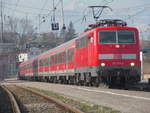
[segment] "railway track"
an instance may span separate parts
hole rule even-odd
[[[0,86],[0,113],[21,113],[18,105],[14,97],[10,91],[5,87],[4,86]]]
[[[31,89],[22,87],[20,86],[8,86],[10,85],[6,86],[9,91],[10,89],[10,92],[12,92],[16,99],[19,104],[19,106],[21,113],[83,113],[77,109],[74,108],[69,106],[70,105],[65,104],[58,100],[45,95],[43,95],[43,94]],[[8,111],[7,113],[9,113]]]

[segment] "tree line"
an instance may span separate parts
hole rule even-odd
[[[36,30],[35,30],[31,20],[29,20],[26,18],[19,19],[19,18],[8,17],[8,18],[5,22],[4,26],[3,39],[3,43],[14,43],[16,46],[16,52],[20,53],[21,52],[26,52],[29,48],[34,47],[36,47],[42,49],[42,51],[45,51],[55,47],[59,45],[76,37],[77,35],[72,22],[70,22],[67,28],[68,29],[61,29],[60,32],[53,32],[53,31],[42,33],[36,33]]]

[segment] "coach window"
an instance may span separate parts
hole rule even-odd
[[[59,64],[62,64],[62,53],[59,53]]]
[[[31,69],[31,65],[30,63],[28,69]]]
[[[59,64],[59,54],[55,55],[57,56],[57,63],[55,64]]]
[[[53,66],[55,63],[55,55],[52,56],[52,60],[53,64],[52,62]]]
[[[41,58],[41,68],[43,65],[43,60]]]
[[[50,65],[53,65],[53,58],[52,57],[54,56],[50,56]]]
[[[80,39],[77,39],[76,42],[76,48],[79,49],[80,47]]]
[[[51,56],[52,65],[54,65],[54,59],[55,61],[54,56],[55,55]]]
[[[84,48],[87,46],[88,42],[88,38],[85,36],[81,38],[76,40],[76,43],[77,49]]]
[[[56,64],[59,64],[59,55],[57,53],[56,58]]]
[[[63,53],[62,52],[59,54],[60,58],[60,64],[62,64]]]
[[[28,69],[29,65],[30,64],[27,64],[27,71],[29,68]]]
[[[40,60],[40,66],[42,66],[42,60]]]
[[[56,54],[56,64],[59,64],[59,56],[60,55]]]
[[[49,58],[48,63],[48,65],[51,65],[51,58],[50,60],[51,57],[49,55],[48,60]]]
[[[45,67],[47,63],[46,62],[46,58],[44,58],[43,62],[44,60],[44,65]]]
[[[54,55],[54,65],[58,64],[57,63],[57,55]]]
[[[46,60],[47,63],[47,67],[49,64],[49,57],[47,57],[47,62]]]
[[[45,66],[48,66],[49,63],[48,58],[45,58]]]
[[[45,60],[43,58],[42,61],[43,66],[45,66]]]
[[[46,58],[44,58],[44,65],[45,67],[47,63],[46,62]]]
[[[44,66],[44,60],[42,58],[42,66]]]
[[[69,62],[74,60],[74,53],[73,48],[71,49],[69,49],[67,53],[68,58],[67,56],[68,59],[68,63]]]
[[[88,41],[86,36],[84,36],[81,41],[82,45],[82,49],[83,48],[87,46],[87,41]]]
[[[26,70],[28,70],[28,63],[26,66]]]
[[[55,65],[55,57],[57,56],[53,55],[52,57],[53,61],[53,65]]]
[[[50,65],[54,64],[53,63],[53,60],[51,55],[50,57]]]
[[[66,54],[65,50],[62,54],[62,63],[65,63],[66,61]]]
[[[42,65],[42,60],[39,61],[40,65],[41,67]]]
[[[42,61],[42,66],[45,66],[45,63],[43,58]]]
[[[29,64],[27,64],[27,69],[29,69]]]
[[[24,70],[26,70],[26,65],[24,65]]]
[[[70,48],[67,52],[67,61],[70,62],[71,60],[70,61],[71,57],[71,52]]]
[[[27,66],[28,65],[25,66],[26,70],[28,69]]]

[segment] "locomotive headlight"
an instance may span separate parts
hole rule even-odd
[[[135,66],[135,63],[131,62],[130,64],[132,67]]]
[[[118,45],[115,45],[116,48],[120,48],[120,45],[116,44]]]
[[[101,63],[101,66],[104,67],[105,65],[105,63]]]

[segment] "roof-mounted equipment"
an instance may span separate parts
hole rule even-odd
[[[122,26],[127,26],[127,23],[125,21],[118,19],[102,19],[104,20],[100,20],[95,23],[97,24],[92,24],[88,26],[91,28],[102,27],[106,27],[105,26],[107,27],[114,26],[119,26],[124,27]]]

